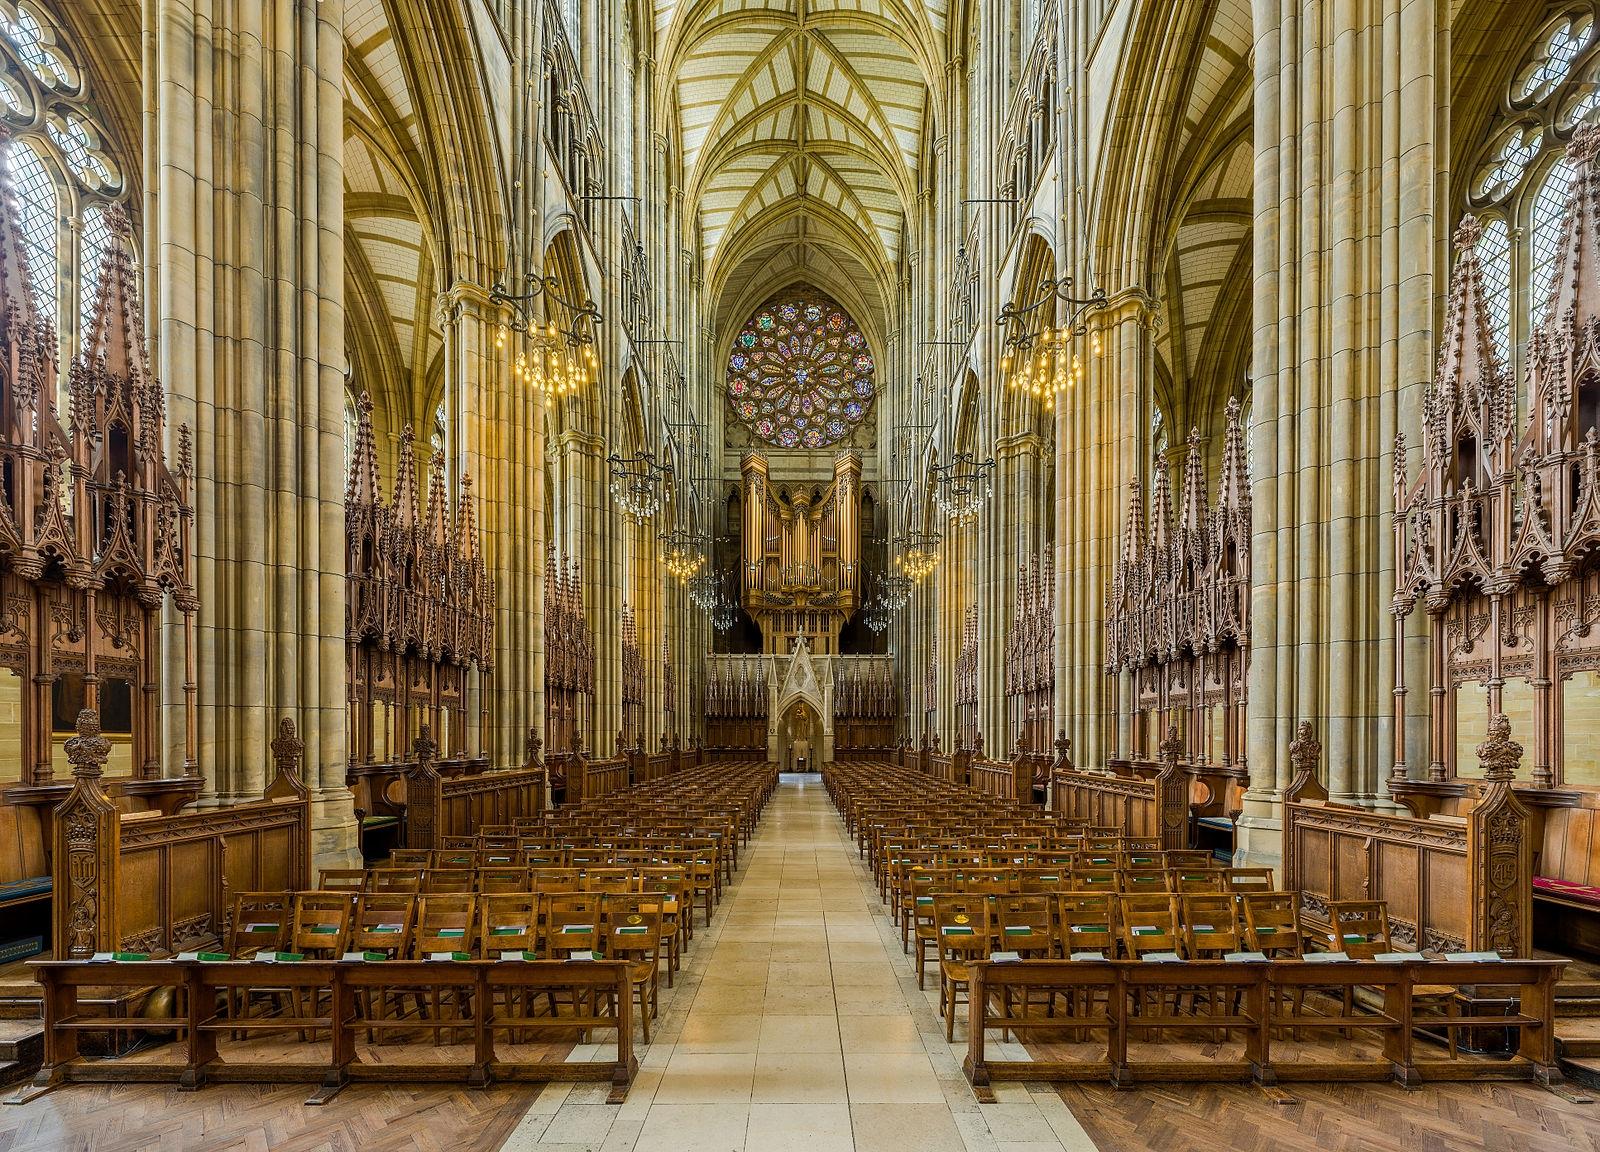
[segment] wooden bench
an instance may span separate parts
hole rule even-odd
[[[1547,1085],[1558,1082],[1553,1021],[1555,987],[1565,961],[1452,961],[1315,963],[1301,960],[1259,962],[1195,961],[1176,962],[1026,960],[1000,963],[980,960],[971,965],[966,1075],[982,1099],[993,1099],[988,1086],[1000,1080],[1107,1081],[1118,1086],[1140,1081],[1395,1081],[1406,1085],[1445,1080],[1530,1080]],[[1496,1015],[1465,1016],[1419,1015],[1416,989],[1436,986],[1509,988],[1516,1007]],[[1480,1056],[1465,1049],[1451,1059],[1419,1035],[1483,1028],[1512,1030],[1517,1036],[1509,1058]],[[994,1059],[988,1048],[995,1030],[1033,1039],[1044,1057],[1026,1060]],[[1335,1041],[1344,1033],[1368,1033],[1366,1048]],[[1358,987],[1377,997],[1377,1008],[1346,992]],[[1045,1049],[1042,1037],[1061,1038],[1059,1049]],[[1176,1010],[1188,996],[1192,1011]],[[1210,1011],[1193,1007],[1203,997]],[[1155,1044],[1140,1045],[1153,1032]]]
[[[638,1069],[632,1045],[632,1000],[626,961],[301,961],[292,963],[174,960],[135,962],[42,962],[34,966],[44,991],[45,1061],[31,1088],[18,1094],[17,1103],[64,1082],[170,1082],[192,1090],[209,1081],[261,1083],[308,1082],[320,1085],[308,1103],[324,1103],[353,1081],[463,1082],[478,1088],[496,1081],[609,1081],[611,1103],[622,1103]],[[380,1056],[358,1040],[370,1030],[401,1026],[427,1032],[431,1021],[376,1021],[356,1013],[360,993],[394,988],[456,991],[472,1008],[469,1016],[451,1025],[471,1034],[469,1057],[452,1063],[434,1045],[423,1048],[423,1059],[408,1060],[396,1046],[385,1045]],[[529,1033],[564,1038],[598,1030],[615,1031],[614,1059],[584,1061],[504,1058],[499,1048],[514,1036]],[[83,1011],[80,990],[106,988],[172,988],[176,1006],[170,1022],[89,1015]],[[78,1042],[85,1033],[149,1032],[164,1026],[177,1032],[177,1039],[138,1059],[84,1060]],[[241,1018],[222,1011],[240,993],[256,989],[298,989],[307,1008],[291,1013]],[[286,1054],[281,1044],[254,1049],[234,1038],[265,1033],[309,1035]],[[535,1014],[526,1006],[552,1002],[557,994],[567,994],[575,1009],[565,1014]]]

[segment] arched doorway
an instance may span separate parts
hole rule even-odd
[[[820,717],[814,705],[805,699],[793,701],[780,717],[778,731],[778,747],[780,772],[819,772],[822,749]]]

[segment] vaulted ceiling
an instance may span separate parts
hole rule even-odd
[[[656,96],[661,122],[676,125],[686,199],[698,226],[698,242],[720,332],[727,332],[759,300],[788,283],[805,278],[831,290],[870,327],[883,323],[917,203],[918,173],[941,99],[948,4],[893,0],[657,0],[655,32],[662,62]]]

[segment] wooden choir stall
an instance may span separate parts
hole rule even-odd
[[[708,752],[713,758],[766,758],[767,752],[770,699],[767,664],[761,656],[707,656],[704,692],[705,740]]]
[[[1072,772],[1055,784],[1058,794],[1086,790],[1090,794],[1066,804],[1107,813],[1139,811],[1176,847],[1205,846],[1227,855],[1233,848],[1233,830],[1249,780],[1244,748],[1249,658],[1251,542],[1250,478],[1239,400],[1230,399],[1227,409],[1218,494],[1214,505],[1208,501],[1201,441],[1197,428],[1189,436],[1180,506],[1174,516],[1168,469],[1157,467],[1147,513],[1137,477],[1132,481],[1122,546],[1107,595],[1106,666],[1117,714],[1121,754],[1109,757],[1106,773]]]
[[[270,751],[276,771],[256,799],[221,807],[191,808],[206,786],[196,754],[196,598],[191,570],[193,448],[188,427],[178,428],[176,467],[169,462],[164,392],[148,364],[130,224],[120,206],[107,209],[111,238],[97,273],[84,350],[70,368],[64,395],[59,389],[55,332],[37,311],[26,254],[10,197],[0,195],[0,600],[0,665],[0,815],[0,962],[50,951],[60,960],[119,950],[162,954],[217,941],[225,934],[230,890],[308,881],[310,841],[309,799],[299,775],[300,744],[289,721]],[[181,676],[181,707],[171,714],[178,745],[163,745],[160,716],[163,679],[161,617],[168,605],[177,613]],[[31,972],[14,966],[0,974],[0,1000],[17,1005],[38,999]],[[234,791],[253,791],[249,766],[235,766]],[[174,750],[182,753],[177,775],[163,762]]]
[[[1522,890],[1532,890],[1531,939],[1542,946],[1600,954],[1600,667],[1600,388],[1600,203],[1594,183],[1600,131],[1585,126],[1573,138],[1566,157],[1575,168],[1550,290],[1528,344],[1524,380],[1513,382],[1497,350],[1477,245],[1481,228],[1471,216],[1462,220],[1436,374],[1422,406],[1417,478],[1408,479],[1406,435],[1396,436],[1394,539],[1397,582],[1393,605],[1396,653],[1404,653],[1426,637],[1426,683],[1415,683],[1411,661],[1397,658],[1393,763],[1387,791],[1432,838],[1450,841],[1438,849],[1460,857],[1462,832],[1479,826],[1485,806],[1497,801],[1528,844],[1527,874],[1510,879],[1496,872],[1491,889],[1504,892],[1509,921],[1523,925]],[[1498,777],[1474,747],[1501,717],[1530,753],[1529,771],[1510,761]],[[1404,702],[1414,692],[1427,692],[1429,721],[1425,747],[1409,745]],[[1451,887],[1437,884],[1431,907],[1449,908]],[[1453,923],[1447,929],[1458,937],[1477,927]],[[1413,760],[1426,764],[1420,779],[1407,770]],[[1525,924],[1519,944],[1530,946]]]
[[[384,501],[368,396],[362,394],[345,495],[347,551],[346,587],[347,683],[350,747],[347,782],[354,792],[363,856],[372,858],[418,838],[417,829],[408,826],[407,792],[423,786],[408,783],[420,765],[408,752],[423,733],[441,754],[431,759],[427,770],[448,778],[487,773],[490,761],[475,749],[488,725],[488,683],[493,670],[496,591],[482,558],[470,475],[461,477],[452,507],[443,453],[435,453],[426,471],[427,496],[421,492],[424,476],[409,423],[401,434],[391,499]]]

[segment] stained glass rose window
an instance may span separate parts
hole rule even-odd
[[[761,440],[779,447],[825,448],[845,438],[869,413],[875,393],[875,361],[857,324],[832,298],[816,289],[802,286],[776,296],[757,309],[735,338],[727,366],[727,396],[735,416]]]

